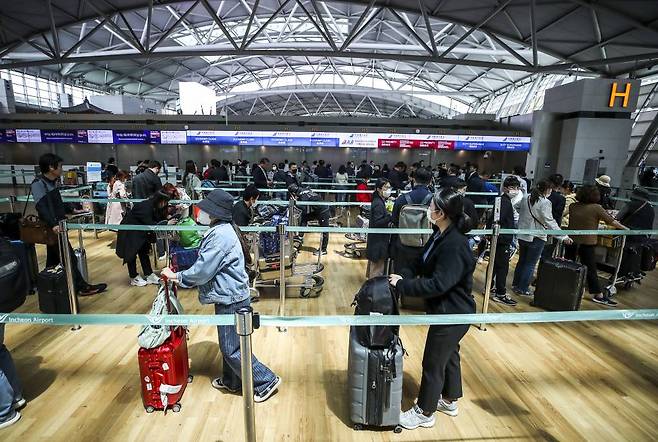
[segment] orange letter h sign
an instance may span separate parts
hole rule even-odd
[[[618,92],[617,88],[619,83],[613,81],[609,104],[610,108],[614,107],[616,98],[623,98],[622,107],[627,108],[630,96],[631,87],[631,83],[626,83],[624,92]]]

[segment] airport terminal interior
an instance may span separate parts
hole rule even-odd
[[[658,219],[658,1],[592,0],[27,0],[0,3],[0,441],[495,441],[654,441],[658,402]]]

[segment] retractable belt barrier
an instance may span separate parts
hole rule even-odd
[[[654,320],[658,319],[658,309],[639,309],[635,310],[604,310],[561,312],[488,313],[484,314],[408,315],[371,315],[299,316],[273,316],[265,315],[260,317],[261,325],[266,326],[312,327],[351,326],[411,326],[468,324],[475,325],[483,323],[508,324],[573,322],[588,321],[623,321]],[[165,315],[111,314],[58,314],[0,313],[0,323],[11,324],[46,325],[101,325],[105,326],[120,325],[209,326],[234,325],[234,315]]]
[[[360,194],[373,191],[372,189],[364,190],[351,190],[329,189],[310,189],[315,193],[338,194]],[[193,189],[198,192],[209,192],[215,190],[223,190],[227,192],[241,192],[245,190],[244,188],[220,187],[198,187]],[[287,192],[287,188],[283,187],[281,188],[263,188],[258,190],[263,193],[282,193]],[[471,195],[495,197],[501,195],[497,192],[466,192],[465,195]],[[406,193],[411,192],[410,190],[403,190],[398,193]]]
[[[85,198],[63,197],[61,201],[69,203],[86,203],[90,202],[94,203],[105,204],[113,202],[126,203],[132,203],[145,201],[145,199],[125,198]],[[353,202],[323,201],[296,201],[295,206],[319,206],[342,207],[363,207],[370,206],[370,203]],[[257,200],[256,205],[269,205],[288,206],[290,201],[282,200]],[[192,199],[188,200],[170,200],[169,205],[190,204],[197,204],[203,200],[200,199]],[[21,196],[16,198],[16,202],[33,202],[33,197]],[[474,207],[487,209],[493,207],[493,205],[487,204],[475,204]]]

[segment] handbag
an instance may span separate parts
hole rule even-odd
[[[58,243],[58,235],[43,221],[37,215],[25,215],[31,194],[31,185],[30,188],[21,219],[19,222],[20,237],[23,242],[30,244],[38,244],[53,245]]]

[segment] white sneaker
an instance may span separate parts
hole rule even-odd
[[[0,429],[8,427],[14,424],[20,420],[22,415],[18,412],[14,412],[13,416],[10,418],[4,421],[0,422]]]
[[[139,275],[129,281],[131,286],[142,287],[147,285],[149,283]]]
[[[434,415],[428,417],[424,415],[418,405],[414,405],[411,409],[405,412],[401,413],[400,418],[399,425],[408,430],[412,430],[419,427],[430,428],[434,426],[436,420]]]
[[[452,417],[456,417],[458,414],[458,407],[456,401],[449,403],[442,399],[439,399],[437,407],[437,411],[439,411]]]
[[[156,275],[153,273],[152,273],[145,278],[146,283],[150,284],[157,285],[160,283],[160,278]]]

